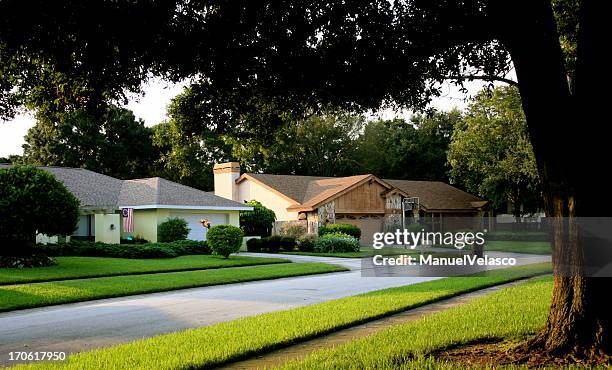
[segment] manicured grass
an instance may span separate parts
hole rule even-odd
[[[4,311],[105,298],[189,288],[295,276],[342,271],[346,271],[344,267],[320,263],[287,263],[281,264],[246,267],[235,267],[221,269],[125,276],[108,277],[27,284],[0,286],[0,311]]]
[[[281,252],[287,254],[297,255],[316,256],[327,257],[350,258],[359,258],[371,256],[376,254],[387,255],[414,254],[419,254],[418,250],[411,250],[404,248],[394,248],[388,247],[378,250],[371,247],[361,247],[359,252],[328,253],[308,252]]]
[[[228,260],[218,256],[202,255],[190,255],[173,258],[155,259],[129,259],[98,257],[57,257],[58,265],[47,267],[18,269],[10,268],[0,268],[0,285],[35,282],[61,280],[81,278],[109,276],[163,272],[209,269],[230,267],[279,263],[285,263],[289,261],[283,259],[231,256]]]
[[[417,321],[392,327],[368,337],[350,342],[332,349],[317,351],[301,360],[291,362],[282,368],[289,369],[337,369],[342,368],[365,369],[394,369],[461,368],[456,364],[441,362],[431,355],[432,351],[452,345],[465,343],[481,339],[500,338],[506,340],[517,340],[533,333],[545,323],[550,302],[552,287],[552,277],[547,277],[496,292],[464,305],[434,314]]]
[[[550,271],[550,264],[540,264],[489,271],[478,276],[448,278],[407,286],[382,290],[289,310],[264,314],[196,329],[168,334],[102,349],[71,355],[68,362],[59,366],[73,369],[94,368],[165,369],[188,368],[206,368],[266,351],[387,315],[466,292]],[[33,368],[55,366],[50,364],[34,364]]]
[[[485,250],[492,251],[499,251],[520,253],[535,254],[547,255],[552,253],[550,242],[536,242],[514,241],[487,241],[486,244]]]
[[[485,245],[485,251],[494,251],[518,253],[549,255],[552,253],[550,242],[537,242],[515,241],[487,241]],[[455,250],[453,246],[440,245],[435,247],[440,247]],[[462,251],[469,251],[470,247],[465,247]]]

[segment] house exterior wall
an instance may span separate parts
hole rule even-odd
[[[134,210],[134,232],[128,233],[122,230],[121,236],[125,238],[129,235],[139,236],[151,242],[158,242],[157,232],[157,228],[159,224],[165,221],[174,214],[178,213],[192,215],[201,215],[203,219],[208,215],[214,214],[219,215],[221,214],[226,216],[228,224],[239,227],[239,211],[235,211],[229,210],[225,211],[221,210],[188,210],[178,208],[180,209],[138,209]]]
[[[336,213],[385,213],[385,198],[380,194],[387,189],[377,182],[367,182],[360,185],[348,192],[340,196],[334,200]]]
[[[273,210],[276,215],[277,221],[283,221],[298,220],[298,212],[287,211],[288,207],[294,204],[294,203],[263,186],[247,178],[243,181],[237,184],[238,190],[238,201],[241,202],[252,200],[256,200],[263,204],[266,207]]]
[[[109,214],[104,214],[100,213],[95,215],[95,241],[105,243],[116,244],[120,243],[121,227],[121,222],[120,215],[115,213]]]

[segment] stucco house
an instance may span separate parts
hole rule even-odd
[[[68,188],[80,201],[80,213],[78,225],[73,236],[108,243],[119,243],[121,238],[134,237],[139,236],[151,242],[157,242],[157,225],[171,217],[180,217],[187,221],[191,230],[187,239],[198,240],[205,240],[207,229],[200,224],[201,219],[208,219],[212,225],[227,224],[239,226],[239,211],[244,210],[252,210],[252,207],[203,191],[176,183],[159,177],[129,180],[122,180],[80,168],[54,167],[39,167],[52,174]],[[133,209],[133,232],[128,233],[123,228],[121,211],[124,207]],[[49,238],[44,235],[37,235],[37,242],[57,241],[57,238]]]
[[[362,230],[362,242],[370,243],[375,232],[394,230],[400,227],[402,222],[402,211],[411,220],[421,219],[434,229],[443,229],[447,223],[465,219],[466,224],[488,213],[487,201],[442,182],[381,179],[371,174],[346,177],[323,177],[248,173],[240,174],[240,163],[231,162],[214,165],[214,174],[215,195],[239,202],[255,199],[274,211],[279,222],[302,222],[310,232],[315,232],[320,225],[331,223],[349,223],[359,226]],[[407,198],[413,207],[402,208],[402,204]]]

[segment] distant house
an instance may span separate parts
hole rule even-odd
[[[408,215],[407,220],[419,220],[430,225],[434,229],[442,229],[452,218],[456,223],[459,216],[481,217],[488,213],[488,202],[480,198],[442,182],[381,179],[371,174],[346,177],[325,177],[263,174],[249,173],[241,174],[239,163],[232,162],[214,165],[214,183],[216,195],[239,202],[255,199],[276,212],[278,222],[303,222],[312,233],[321,225],[329,223],[349,223],[359,226],[362,230],[362,242],[370,243],[374,232],[395,230],[402,225],[402,210]],[[405,200],[409,200],[411,207],[401,206]]]
[[[81,168],[51,167],[39,167],[52,174],[68,188],[80,201],[81,205],[78,225],[73,236],[109,243],[119,243],[120,238],[134,237],[139,236],[151,242],[157,242],[157,226],[167,218],[178,217],[185,219],[191,229],[188,238],[194,240],[205,240],[207,231],[199,222],[203,219],[209,220],[211,225],[228,224],[239,226],[239,210],[252,210],[252,207],[206,192],[157,177],[131,180],[121,180]],[[123,208],[133,208],[133,233],[124,231],[121,212]],[[37,242],[56,241],[43,235],[37,235]]]

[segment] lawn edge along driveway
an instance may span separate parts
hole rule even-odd
[[[462,368],[461,364],[447,363],[436,358],[435,352],[454,345],[498,338],[501,341],[508,341],[504,345],[510,347],[512,342],[517,342],[534,333],[544,325],[550,304],[552,288],[552,277],[548,276],[503,289],[465,304],[427,316],[419,320],[395,326],[369,336],[346,343],[333,348],[318,350],[301,359],[292,361],[282,366],[283,369],[327,369],[350,368],[403,369],[453,369]],[[495,363],[489,365],[494,369]]]
[[[114,276],[147,274],[154,273],[187,271],[261,265],[291,262],[285,259],[238,256],[232,256],[227,259],[219,256],[205,255],[186,255],[173,258],[143,259],[134,259],[103,257],[56,257],[58,264],[54,266],[18,269],[14,268],[0,268],[0,286],[28,283]]]
[[[452,277],[400,287],[381,290],[298,308],[253,316],[200,328],[167,334],[101,349],[71,355],[68,361],[59,365],[68,368],[119,368],[144,369],[207,368],[246,358],[379,318],[440,300],[480,289],[550,272],[550,264],[536,264],[491,271],[468,277]],[[31,364],[32,368],[54,366],[51,364]]]
[[[346,267],[316,262],[307,263],[289,263],[243,267],[233,267],[220,269],[124,276],[120,276],[13,285],[0,286],[0,312],[101,299],[190,288],[263,280],[336,272],[347,271]]]

